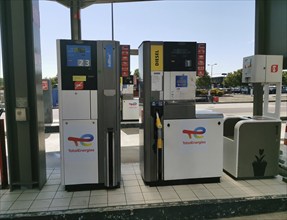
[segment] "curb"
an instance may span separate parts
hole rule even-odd
[[[286,195],[268,196],[243,198],[206,200],[182,202],[173,202],[157,204],[137,205],[119,206],[99,208],[57,211],[31,213],[15,214],[3,214],[0,218],[27,219],[41,219],[48,220],[53,219],[62,220],[91,219],[123,219],[128,220],[161,219],[214,219],[226,217],[234,217],[258,214],[277,212],[287,211],[287,199]]]

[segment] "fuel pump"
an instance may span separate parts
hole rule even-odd
[[[113,41],[85,41],[57,40],[58,60],[59,100],[60,132],[61,162],[62,168],[61,172],[62,178],[62,184],[65,185],[66,190],[71,190],[101,188],[111,188],[120,186],[120,140],[119,83],[119,42]]]
[[[122,77],[123,79],[122,99],[122,121],[138,121],[139,119],[139,103],[138,99],[135,99],[134,96],[134,77],[133,75],[129,75],[129,76]]]
[[[196,112],[195,108],[196,74],[198,69],[197,58],[197,47],[199,45],[195,42],[154,42],[146,41],[141,44],[139,48],[140,95],[139,99],[143,107],[142,118],[140,126],[140,168],[142,177],[146,184],[151,185],[160,185],[201,181],[206,182],[218,181],[222,173],[222,135],[223,131],[222,126],[222,114],[209,111],[207,112]]]

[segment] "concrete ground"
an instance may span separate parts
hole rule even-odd
[[[139,163],[139,145],[138,147],[139,129],[137,128],[125,128],[121,130],[121,156],[123,164],[128,163]],[[60,163],[59,140],[59,133],[52,133],[50,134],[46,134],[47,162],[47,169],[60,169]],[[266,219],[283,220],[287,220],[287,212],[277,212],[273,213],[268,213],[256,215],[243,216],[239,217],[223,218],[220,219],[232,219],[236,220],[253,219]],[[287,190],[287,185],[286,188]]]
[[[249,102],[253,102],[254,95],[236,94],[227,94],[219,98],[219,103],[224,103],[228,102],[232,103]],[[287,93],[282,93],[281,96],[281,100],[282,102],[286,102],[287,100]],[[269,101],[275,101],[276,99],[276,95],[274,94],[270,94],[269,97]]]
[[[136,201],[136,203],[145,202],[147,205],[149,200],[146,200],[147,193],[142,190],[147,188],[142,185],[142,181],[139,175],[138,165],[139,159],[139,145],[138,147],[139,139],[138,128],[123,128],[121,131],[121,152],[122,166],[128,168],[123,174],[123,186],[118,194],[122,194],[122,188],[126,191],[128,189],[140,188],[143,195],[143,201]],[[60,181],[59,177],[60,171],[60,148],[59,133],[50,133],[45,135],[47,158],[47,170],[51,171],[46,188],[51,188],[57,185],[58,189],[55,195],[61,195],[65,193],[60,191]],[[265,196],[262,191],[257,191],[262,188],[271,190],[270,187],[275,191],[268,191],[275,196],[274,194],[278,193],[286,197],[287,193],[287,185],[282,182],[282,177],[280,177],[271,183],[279,186],[279,188],[275,188],[271,185],[268,185],[269,181],[260,181],[260,185],[256,185],[256,180],[253,182],[244,181],[244,184],[241,189],[256,190],[251,193],[260,193],[256,196]],[[246,216],[227,218],[220,218],[223,219],[272,219],[287,220],[287,211],[283,212],[280,212],[250,215]],[[2,213],[16,213],[20,210],[14,209],[16,204],[23,205],[24,203],[24,197],[28,192],[25,191],[20,193],[18,199],[13,203],[10,201],[4,201],[4,199],[14,199],[15,195],[8,196],[9,192],[5,192],[1,197],[1,203],[12,204],[12,206]],[[52,192],[32,191],[33,195],[37,193],[37,196],[32,201],[28,202],[31,208],[27,208],[27,213],[40,204],[39,202],[37,206],[37,201],[43,203],[50,201],[50,204],[47,209],[52,207],[58,198],[54,195],[53,199],[48,198],[45,202],[40,197],[47,194],[49,197]],[[180,198],[172,198],[176,201],[184,201],[183,198],[189,195],[187,194],[194,195],[187,201],[201,200],[201,196],[202,192],[199,192],[197,188],[193,189],[190,185],[189,188],[188,193],[183,193],[181,198],[181,190],[180,187],[173,187],[172,191],[175,191]],[[226,191],[225,187],[230,184],[235,185],[239,184],[236,182],[229,182],[233,180],[224,175],[221,185],[219,184],[227,195],[233,198],[245,196],[243,195],[238,195],[238,190],[233,187],[234,189]],[[227,103],[235,100],[239,102],[251,102],[253,98],[252,96],[244,95],[231,95],[234,97],[220,97],[219,102],[222,103]],[[139,186],[132,186],[126,185],[133,182],[135,180],[125,179],[131,177],[129,173],[125,173],[126,171],[130,171],[129,166],[134,166],[135,173]],[[151,195],[159,194],[164,204],[165,191],[158,187],[158,191],[148,192]],[[219,189],[214,190],[214,186],[210,187],[204,186],[204,192],[211,192],[215,193],[214,195],[208,194],[216,198],[216,194],[219,190]],[[70,205],[75,201],[81,200],[76,197],[81,193],[74,193],[69,200],[71,200]],[[282,99],[286,105],[287,96],[286,94]],[[90,194],[90,203],[92,197],[95,192],[91,191]],[[129,202],[127,194],[126,195],[126,205]],[[241,193],[248,195],[246,191],[241,191]],[[110,195],[110,191],[104,192]],[[0,209],[1,211],[4,206],[3,205]],[[223,192],[221,187],[220,192]],[[248,187],[245,186],[249,183]]]

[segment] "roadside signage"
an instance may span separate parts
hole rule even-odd
[[[47,91],[49,87],[48,86],[48,81],[46,80],[42,80],[42,89],[43,91]]]
[[[130,45],[121,45],[121,75],[122,77],[126,77],[130,75]]]
[[[203,77],[205,73],[206,59],[206,43],[198,43],[197,46],[197,76],[202,77]]]

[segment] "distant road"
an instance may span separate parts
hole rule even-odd
[[[226,116],[232,115],[241,116],[252,116],[253,112],[253,103],[214,103],[216,104],[208,103],[203,103],[201,104],[197,103],[196,105],[196,109],[199,110],[207,109],[216,111],[222,113]],[[281,117],[287,117],[287,102],[281,102]],[[57,109],[53,109],[53,122],[58,124],[59,120],[59,110]],[[273,109],[274,111],[274,107],[275,103],[273,102],[272,102],[269,104],[271,112]],[[5,118],[5,113],[3,113],[1,117],[1,118]]]
[[[224,114],[224,116],[236,115],[237,116],[252,116],[253,114],[253,103],[221,103],[213,104],[205,103],[203,104],[196,104],[196,110],[202,110],[207,109],[216,111]],[[287,102],[281,102],[281,117],[287,117]],[[59,118],[58,109],[53,109],[53,121],[55,122],[59,122]],[[274,110],[275,106],[274,108],[275,103],[274,102],[269,104],[270,106],[270,110]]]
[[[206,104],[196,104],[196,110],[202,110],[207,109],[216,111],[224,114],[224,116],[236,115],[237,116],[252,116],[253,114],[253,103],[218,103],[214,104],[208,103],[204,103]],[[281,105],[281,117],[287,117],[287,102],[282,102]],[[58,109],[53,109],[53,120],[54,124],[59,122],[59,113]],[[273,110],[274,112],[274,104],[276,103],[270,103],[270,108],[271,112]],[[1,117],[1,118],[5,118],[5,113],[3,113]]]
[[[207,109],[216,111],[224,114],[224,116],[236,115],[237,116],[252,116],[253,114],[253,103],[230,103],[222,104],[224,103],[221,103],[217,104],[196,104],[196,109],[199,110]],[[282,102],[281,105],[281,117],[287,117],[287,102]],[[275,103],[274,102],[269,104],[270,111],[274,111],[275,107]]]

